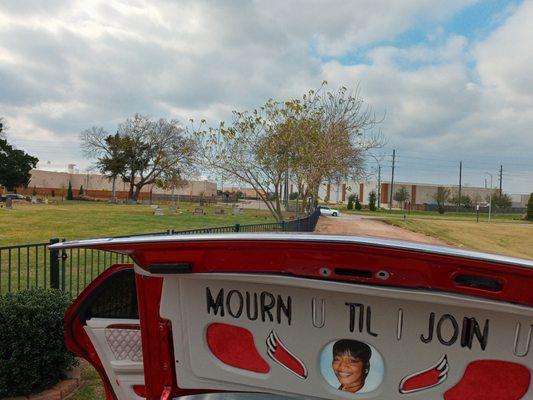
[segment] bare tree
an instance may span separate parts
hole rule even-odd
[[[305,147],[298,152],[292,168],[301,196],[305,199],[312,198],[317,201],[320,184],[326,180],[339,183],[343,180],[350,178],[355,180],[363,175],[364,169],[364,158],[367,151],[373,148],[381,147],[384,143],[381,133],[372,131],[382,120],[376,117],[370,106],[366,105],[357,87],[353,92],[342,87],[335,91],[326,91],[326,81],[317,92],[309,91],[301,100],[293,102],[294,117],[300,137],[296,142]]]
[[[204,167],[216,173],[222,173],[246,184],[252,187],[277,220],[282,220],[280,196],[283,174],[286,170],[286,164],[282,167],[279,155],[270,151],[276,140],[274,133],[275,129],[264,110],[255,110],[251,112],[234,112],[232,126],[226,127],[222,121],[217,129],[196,130],[200,142],[201,156],[201,161]]]
[[[8,128],[7,124],[6,123],[4,118],[2,117],[0,117],[0,139],[6,139],[6,134],[5,134]]]
[[[86,130],[81,133],[82,143],[82,148],[84,155],[88,158],[97,158],[94,168],[112,180],[112,201],[116,201],[116,180],[124,171],[126,167],[125,152],[123,151],[125,139],[118,134],[110,135],[101,127],[93,127]]]
[[[437,201],[438,211],[440,214],[444,214],[445,210],[445,204],[448,200],[450,196],[450,189],[445,187],[437,187],[437,192],[433,195],[433,199]]]
[[[345,87],[333,92],[327,91],[325,82],[318,91],[311,90],[299,99],[280,102],[269,100],[259,109],[248,112],[234,112],[232,124],[228,127],[222,122],[217,129],[195,130],[201,143],[203,165],[209,169],[229,175],[251,186],[277,220],[282,219],[281,193],[285,181],[289,178],[296,183],[300,196],[310,208],[309,198],[316,202],[320,185],[325,180],[338,180],[359,175],[363,169],[364,152],[371,148],[379,146],[382,142],[379,136],[370,134],[370,130],[379,123],[372,111],[360,98],[358,90],[350,93]]]
[[[124,182],[129,183],[128,199],[137,200],[140,192],[144,186],[156,183],[158,179],[164,175],[176,175],[185,170],[190,170],[194,163],[195,149],[195,141],[187,136],[177,120],[168,120],[160,119],[155,121],[148,117],[137,114],[133,117],[118,125],[117,135],[111,136],[104,130],[96,127],[83,131],[81,135],[82,145],[85,154],[92,158],[97,158],[96,164],[101,170],[121,177]]]

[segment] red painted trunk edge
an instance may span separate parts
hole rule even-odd
[[[358,244],[307,242],[261,241],[240,241],[222,241],[141,243],[113,246],[120,251],[127,251],[140,267],[148,270],[151,264],[178,263],[190,263],[194,273],[267,273],[325,280],[438,291],[533,306],[533,269],[505,263],[442,254]],[[501,290],[493,291],[458,285],[453,279],[458,275],[471,275],[495,280],[503,286]],[[364,270],[370,272],[370,277],[335,273],[338,268],[350,271]],[[388,277],[384,279],[377,274],[381,271],[387,271]],[[324,267],[331,272],[328,276],[322,272]]]
[[[163,378],[158,374],[160,353],[159,339],[159,326],[160,318],[159,311],[163,278],[152,278],[136,274],[135,278],[138,302],[143,356],[146,398],[155,400],[160,398],[164,387]]]
[[[117,399],[105,371],[101,361],[83,326],[78,319],[78,311],[83,303],[87,300],[93,290],[109,277],[117,272],[133,268],[132,264],[123,264],[119,265],[114,265],[108,268],[87,286],[66,311],[64,320],[65,338],[66,345],[68,349],[78,356],[88,361],[97,371],[103,383],[107,400],[115,400]]]
[[[136,274],[136,283],[141,331],[145,380],[145,392],[147,400],[160,400],[165,392],[170,389],[171,397],[208,393],[215,393],[220,392],[215,390],[200,390],[179,388],[176,378],[174,353],[172,341],[172,329],[170,321],[161,318],[160,312],[163,278],[151,277]]]

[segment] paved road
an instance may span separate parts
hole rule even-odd
[[[413,232],[394,226],[390,225],[378,220],[364,216],[344,214],[338,217],[329,217],[321,216],[317,225],[315,232],[323,234],[331,234],[368,236],[392,239],[412,241],[429,244],[446,245],[446,242],[422,234]]]

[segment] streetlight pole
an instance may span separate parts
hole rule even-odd
[[[484,173],[490,176],[490,183],[489,202],[489,214],[488,221],[490,224],[491,218],[492,200],[492,194],[493,180],[493,176],[491,173],[487,172]]]

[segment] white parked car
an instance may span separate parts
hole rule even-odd
[[[326,206],[319,206],[320,211],[321,215],[332,216],[336,216],[340,215],[340,212],[336,209],[331,208]]]

